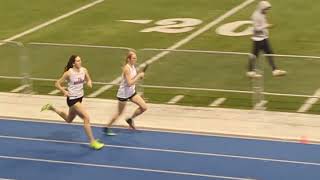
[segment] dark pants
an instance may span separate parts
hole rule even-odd
[[[265,54],[273,54],[273,52],[269,43],[268,39],[265,39],[261,41],[253,41],[253,46],[252,53],[254,56],[249,58],[249,62],[248,69],[249,71],[253,71],[255,69],[256,59],[258,59],[259,53],[262,49],[263,50]],[[273,70],[277,69],[272,56],[267,56],[269,64]]]

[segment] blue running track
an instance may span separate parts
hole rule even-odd
[[[107,144],[105,148],[99,151],[91,150],[88,146],[87,140],[81,125],[73,124],[64,124],[0,119],[0,180],[6,179],[15,180],[91,180],[102,179],[127,180],[230,180],[320,180],[320,145],[273,141],[198,135],[152,131],[135,131],[124,129],[115,129],[117,136],[105,136],[102,132],[100,127],[93,127],[95,136]]]

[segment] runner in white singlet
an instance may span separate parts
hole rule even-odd
[[[135,66],[137,59],[136,53],[132,51],[129,51],[128,55],[127,55],[124,67],[123,66],[122,80],[119,87],[117,94],[118,102],[118,110],[103,130],[107,135],[114,135],[116,134],[112,132],[110,128],[112,125],[118,118],[123,112],[123,110],[124,110],[128,100],[129,100],[138,105],[138,107],[134,112],[132,116],[126,119],[126,121],[132,129],[136,129],[134,123],[133,119],[141,114],[147,110],[147,106],[144,100],[141,96],[136,93],[135,86],[136,82],[144,77],[144,72],[141,72],[137,73]]]
[[[64,70],[64,73],[60,79],[56,81],[55,85],[67,98],[67,103],[69,107],[69,111],[68,113],[55,107],[51,104],[47,104],[42,107],[41,111],[48,110],[54,111],[56,113],[61,117],[68,123],[71,123],[77,115],[84,120],[84,129],[87,136],[90,142],[90,147],[96,150],[98,150],[104,147],[104,144],[98,140],[94,138],[90,124],[90,119],[88,114],[85,108],[83,107],[82,102],[83,94],[84,96],[83,85],[86,83],[91,89],[92,85],[92,82],[87,69],[81,66],[81,58],[76,55],[72,55],[69,60]],[[67,90],[61,85],[68,81],[68,86]]]

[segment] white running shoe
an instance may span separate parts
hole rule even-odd
[[[273,70],[272,73],[273,76],[283,76],[287,74],[287,72],[283,70],[275,69],[277,70]]]
[[[245,74],[249,77],[252,78],[259,78],[263,76],[259,74],[254,71],[249,71]]]

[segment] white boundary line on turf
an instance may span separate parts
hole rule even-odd
[[[291,164],[306,165],[316,166],[320,166],[320,163],[310,162],[300,161],[286,160],[280,159],[264,158],[247,156],[235,155],[222,154],[214,153],[205,153],[199,152],[185,151],[168,149],[150,148],[140,147],[130,146],[126,146],[107,144],[109,145],[104,145],[107,147],[127,149],[138,150],[148,151],[161,152],[173,153],[182,154],[195,155],[204,156],[215,157],[232,158],[239,159],[252,160],[274,162]],[[61,140],[42,139],[40,138],[30,138],[14,136],[6,136],[0,135],[0,138],[7,139],[23,140],[30,141],[48,142],[57,143],[71,144],[88,145],[88,143],[82,142],[67,141]]]
[[[201,88],[184,87],[174,86],[164,86],[146,85],[142,85],[140,86],[150,88],[169,89],[188,90],[208,91],[221,92],[227,92],[238,93],[251,94],[254,92],[252,91],[237,90],[227,89],[221,89]],[[261,93],[265,95],[284,96],[292,97],[311,98],[320,98],[320,96],[309,95],[305,94],[295,94],[277,93],[267,92],[263,92]],[[93,84],[102,85],[104,85],[112,87],[119,84],[111,82],[110,83],[100,82],[93,82]],[[12,79],[19,80],[23,79],[23,77],[11,76],[0,76],[0,79]],[[58,79],[40,78],[30,78],[30,80],[43,81],[55,81]]]
[[[178,95],[176,96],[175,96],[166,103],[170,104],[175,104],[184,98],[184,95]]]
[[[223,97],[219,98],[218,98],[213,101],[209,106],[213,107],[217,107],[226,101],[227,99]]]
[[[22,85],[10,91],[10,92],[15,93],[19,92],[29,87],[29,85],[27,84],[23,85]]]
[[[46,43],[36,42],[32,42],[27,44],[34,45],[45,45],[49,46],[70,47],[83,47],[94,48],[111,49],[117,49],[130,50],[133,48],[124,47],[108,46],[102,46],[94,45],[78,44],[70,44],[54,43]]]
[[[13,36],[2,41],[11,41],[19,38],[43,28],[56,22],[66,18],[77,13],[89,8],[104,1],[105,0],[98,0],[83,6],[79,8],[67,13],[53,19],[39,25],[23,32],[19,34]],[[0,46],[4,44],[5,43],[0,43]]]
[[[108,168],[115,169],[130,170],[135,171],[150,172],[157,173],[170,174],[188,176],[202,177],[215,178],[233,180],[252,180],[254,179],[236,177],[224,176],[213,175],[207,174],[194,173],[184,172],[165,170],[150,169],[144,168],[140,168],[124,166],[119,166],[102,164],[98,164],[84,163],[68,161],[51,160],[35,158],[30,158],[11,156],[0,156],[0,158],[5,159],[17,160],[30,161],[41,162],[59,164],[74,165],[91,167]]]
[[[248,56],[252,55],[250,53],[238,52],[222,51],[214,51],[204,50],[188,49],[172,49],[174,50],[166,49],[149,48],[140,49],[143,51],[164,51],[177,52],[194,53],[198,53],[215,54],[219,54],[236,55],[244,55]]]
[[[299,144],[299,139],[274,138],[267,137],[266,138],[260,137],[240,135],[225,134],[217,133],[209,133],[193,131],[188,131],[169,129],[161,129],[146,127],[140,127],[139,130],[151,132],[171,133],[187,135],[195,135],[199,136],[216,137],[229,138],[245,140],[253,140],[264,141],[275,142],[288,143]],[[66,125],[65,121],[61,121],[42,119],[30,119],[7,117],[0,116],[0,120],[20,121],[25,122],[42,123],[51,124],[55,124]],[[83,126],[83,123],[79,122],[79,123],[75,122],[71,124],[68,124],[68,126]],[[104,125],[98,124],[92,124],[92,127],[104,127]],[[316,145],[320,145],[320,142],[311,142],[307,144]],[[116,128],[123,129],[127,129],[127,127],[119,126],[115,126]]]
[[[162,51],[177,52],[196,53],[216,54],[236,55],[241,55],[250,56],[251,54],[252,53],[225,51],[204,50],[190,49],[172,49],[152,48],[144,48],[142,49],[138,49],[137,51],[141,50],[142,51]],[[128,47],[107,46],[97,45],[76,44],[53,43],[37,42],[31,42],[30,45],[40,45],[55,46],[82,47],[94,48],[111,49],[115,49],[132,50],[132,48]],[[297,58],[312,59],[320,59],[320,56],[306,56],[302,55],[282,54],[263,54],[263,56],[285,57],[290,58]],[[9,41],[14,43],[19,44],[19,42],[11,41]]]
[[[316,97],[308,98],[303,105],[299,108],[297,112],[305,112],[309,110],[313,105],[314,104],[319,100],[320,93],[320,89],[317,89],[313,96],[317,96]]]
[[[263,100],[261,101],[254,106],[253,109],[259,110],[263,110],[266,109],[265,105],[269,102],[267,100]]]
[[[264,56],[269,57],[267,56],[274,57],[281,57],[294,58],[298,58],[313,59],[320,59],[320,56],[310,56],[296,55],[289,55],[275,54],[264,54]]]
[[[61,92],[60,91],[59,89],[55,89],[51,91],[47,94],[51,95],[55,95]]]
[[[204,32],[208,31],[210,29],[217,24],[236,13],[248,5],[254,2],[256,0],[246,0],[246,1],[237,6],[232,9],[203,27],[194,32],[185,38],[179,41],[167,49],[172,50],[176,49],[190,41]],[[157,61],[161,58],[170,53],[169,51],[163,51],[153,57],[149,59],[145,62],[139,65],[138,69],[145,66],[147,64],[151,64],[156,61]],[[88,95],[88,97],[95,97],[99,95],[112,87],[113,86],[108,85],[103,87],[102,87],[96,91]],[[119,77],[110,82],[116,83],[119,83],[121,80],[121,76],[119,76]]]
[[[0,178],[0,180],[14,180],[16,179],[12,179]]]

